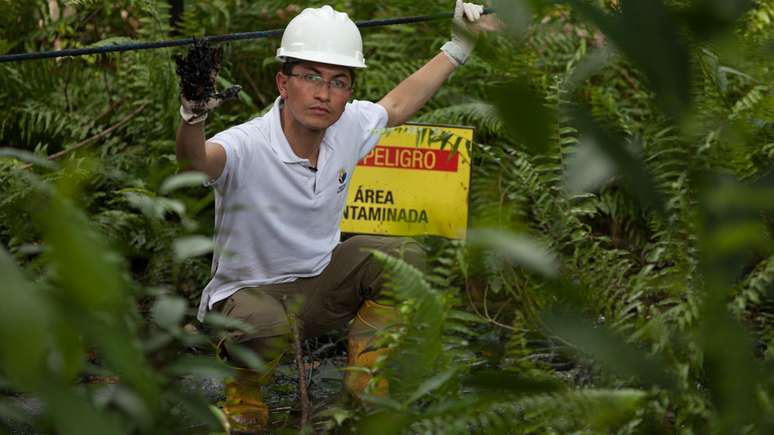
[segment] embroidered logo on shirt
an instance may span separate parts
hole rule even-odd
[[[338,172],[338,181],[339,185],[336,193],[340,193],[346,186],[345,182],[346,182],[348,174],[344,168],[340,168]]]

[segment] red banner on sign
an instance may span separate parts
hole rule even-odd
[[[378,145],[357,164],[360,166],[383,167],[394,168],[424,170],[457,172],[459,155],[449,150],[444,150],[410,147],[386,146]]]

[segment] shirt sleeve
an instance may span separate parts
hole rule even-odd
[[[247,124],[242,124],[220,132],[207,141],[217,143],[223,146],[226,156],[226,160],[224,168],[219,176],[208,181],[205,185],[212,186],[221,192],[238,187],[238,175],[240,171],[240,166],[244,163],[249,142],[250,134],[249,136]]]
[[[371,151],[377,143],[388,121],[388,114],[385,108],[378,104],[372,102],[366,101],[353,100],[350,104],[355,114],[355,119],[361,128],[360,132],[359,145],[358,160],[361,159]]]

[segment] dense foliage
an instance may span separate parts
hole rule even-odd
[[[772,433],[774,429],[774,260],[772,249],[774,199],[774,0],[599,0],[529,1],[494,1],[507,31],[482,37],[476,52],[414,120],[474,126],[471,231],[467,242],[423,238],[434,267],[426,276],[389,256],[382,259],[393,273],[392,292],[401,303],[402,327],[384,335],[385,344],[397,349],[378,372],[392,381],[392,397],[364,405],[330,407],[316,417],[317,429],[374,433]],[[221,431],[217,411],[178,380],[184,375],[229,373],[213,355],[214,344],[227,328],[240,327],[214,315],[199,331],[191,327],[199,293],[208,277],[213,198],[196,174],[178,174],[173,146],[178,104],[173,55],[179,48],[0,65],[0,291],[0,388],[6,396],[31,393],[46,404],[45,414],[32,416],[8,401],[0,401],[0,434],[20,420],[45,433],[178,433],[182,426]],[[151,0],[0,1],[0,54],[143,40],[279,28],[304,5],[281,0],[188,2],[172,28],[168,3]],[[376,100],[433,55],[448,36],[448,22],[363,30],[368,70],[357,76],[356,98]],[[240,100],[222,107],[207,121],[210,134],[260,113],[273,104],[276,39],[226,44],[219,86],[241,83]],[[449,1],[349,1],[330,2],[356,19],[417,15],[450,9]],[[94,386],[87,381],[98,376],[115,377],[116,384]],[[261,362],[245,351],[243,360],[257,367]]]

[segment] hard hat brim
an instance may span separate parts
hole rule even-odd
[[[283,63],[289,58],[305,61],[308,61],[346,67],[362,69],[367,67],[364,61],[359,59],[353,60],[351,56],[338,55],[330,53],[324,52],[305,51],[301,52],[290,52],[281,48],[277,50],[276,60]]]

